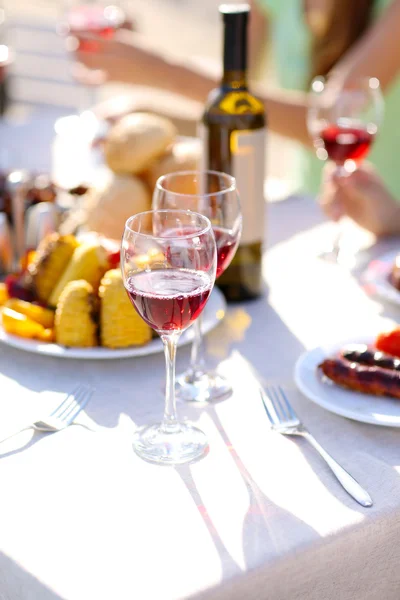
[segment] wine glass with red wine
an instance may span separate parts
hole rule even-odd
[[[99,53],[99,42],[96,38],[109,39],[113,38],[116,32],[127,25],[127,18],[125,12],[119,4],[118,0],[63,0],[60,17],[57,27],[57,33],[66,38],[67,49],[72,52]],[[98,85],[104,82],[104,73],[99,70],[92,70],[77,63],[73,67],[73,75],[79,80],[80,76],[84,73],[87,90],[94,91]],[[93,93],[89,103],[94,103],[95,99]]]
[[[240,240],[242,225],[242,219],[240,203],[235,178],[224,173],[213,171],[185,171],[167,174],[159,178],[156,184],[153,196],[153,209],[183,209],[190,210],[203,214],[210,219],[214,233],[217,249],[217,262],[216,279],[220,276],[228,267],[234,256]],[[208,371],[205,366],[200,317],[194,324],[194,337],[191,356],[191,363],[187,371],[178,376],[176,389],[177,397],[186,401],[206,402],[228,397],[232,391],[230,384],[223,376],[215,371]]]
[[[379,81],[376,77],[361,77],[352,81],[348,87],[340,88],[328,82],[322,77],[318,77],[313,80],[311,87],[311,98],[307,121],[308,129],[313,140],[317,156],[321,160],[329,160],[335,163],[338,174],[346,176],[355,171],[360,163],[366,158],[376,137],[383,118],[384,104]],[[341,234],[339,230],[331,247],[327,252],[322,253],[320,257],[339,262]]]
[[[215,240],[211,224],[208,218],[195,212],[180,210],[154,210],[132,216],[126,223],[121,250],[121,267],[126,290],[135,309],[147,324],[159,334],[164,344],[167,371],[164,419],[161,424],[143,426],[137,432],[133,441],[133,447],[137,454],[148,461],[167,464],[181,464],[201,457],[207,451],[208,445],[204,432],[187,423],[178,420],[175,403],[175,360],[177,343],[182,332],[199,318],[207,302],[214,284],[217,265],[217,256]]]

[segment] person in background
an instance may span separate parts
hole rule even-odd
[[[250,22],[250,56],[253,67],[257,62],[268,30],[280,89],[273,90],[262,84],[252,87],[265,103],[270,129],[297,142],[302,146],[297,166],[300,191],[316,193],[320,183],[322,163],[315,157],[306,124],[309,85],[314,75],[327,75],[338,85],[345,86],[359,76],[373,76],[379,78],[385,98],[385,120],[370,156],[371,161],[379,171],[390,192],[400,199],[400,180],[392,161],[386,159],[397,152],[397,118],[400,101],[400,81],[397,77],[400,66],[400,46],[398,42],[400,27],[400,0],[256,0],[250,0],[253,12]],[[217,79],[203,70],[194,62],[169,54],[167,49],[158,49],[137,34],[121,30],[110,40],[99,40],[99,53],[76,52],[77,60],[90,69],[102,69],[110,80],[156,87],[181,94],[203,103],[209,92],[217,83]]]
[[[392,195],[385,185],[381,177],[370,164],[365,163],[348,176],[339,176],[333,166],[327,165],[324,170],[320,194],[320,204],[328,218],[336,221],[345,216],[350,218],[359,225],[379,237],[400,235],[400,198]]]

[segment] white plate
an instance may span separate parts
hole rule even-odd
[[[47,343],[30,340],[8,334],[0,327],[0,342],[5,344],[26,351],[47,356],[52,356],[71,359],[85,359],[92,360],[115,359],[142,356],[162,352],[163,348],[162,341],[158,338],[153,340],[144,346],[132,347],[114,350],[102,347],[88,348],[69,348],[56,344]],[[218,288],[214,288],[203,314],[202,331],[207,333],[216,327],[225,316],[226,306],[226,302],[222,293]],[[193,338],[192,328],[191,327],[183,333],[179,341],[179,345],[184,345],[189,343]]]
[[[368,292],[377,296],[384,300],[389,301],[400,306],[400,292],[389,282],[389,276],[392,269],[395,258],[400,253],[399,249],[387,253],[371,262],[368,266],[362,277],[362,281],[366,287]]]
[[[350,419],[382,426],[400,427],[400,400],[368,395],[344,389],[326,379],[317,370],[317,366],[326,358],[333,355],[347,344],[352,343],[361,343],[372,344],[375,338],[371,336],[366,339],[347,340],[324,347],[320,346],[302,354],[296,363],[294,375],[296,385],[303,394],[318,405],[332,412]]]

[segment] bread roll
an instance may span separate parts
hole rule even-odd
[[[199,165],[201,150],[201,145],[198,139],[189,139],[188,140],[176,141],[171,148],[155,161],[144,174],[144,176],[149,185],[153,191],[157,180],[160,176],[170,173],[180,171],[191,171],[199,169]]]
[[[102,189],[94,189],[89,192],[85,201],[84,209],[85,217],[85,225],[89,230],[94,231],[112,239],[121,240],[126,220],[134,214],[145,211],[150,210],[151,206],[151,197],[146,185],[138,178],[134,176],[122,175],[112,175],[108,181]]]
[[[149,113],[132,113],[122,118],[111,128],[106,138],[104,146],[105,159],[108,165],[117,174],[137,174],[149,167],[150,163],[164,152],[174,139],[176,135],[176,129],[169,119]]]

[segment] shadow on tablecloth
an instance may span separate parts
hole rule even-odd
[[[0,598],[6,598],[1,591],[9,590],[13,590],[12,600],[24,600],[28,598],[44,600],[64,600],[57,594],[44,584],[34,577],[6,555],[0,552]]]

